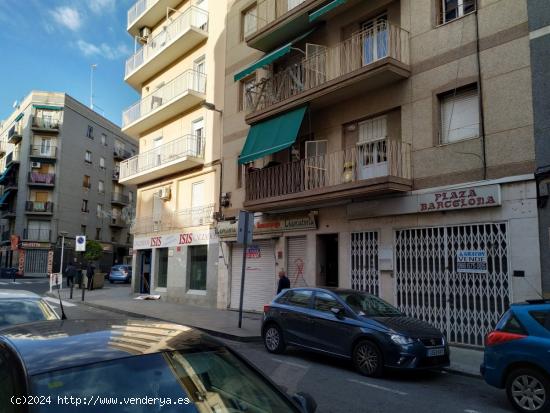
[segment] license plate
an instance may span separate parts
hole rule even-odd
[[[443,348],[435,348],[433,349],[428,349],[427,352],[427,356],[430,357],[443,356],[445,353],[445,349]]]

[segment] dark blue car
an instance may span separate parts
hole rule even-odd
[[[378,297],[354,290],[310,288],[296,288],[282,291],[270,305],[265,305],[262,329],[262,335],[266,349],[273,353],[282,353],[288,344],[352,360],[358,371],[367,376],[381,376],[385,368],[413,369],[439,368],[449,365],[449,349],[443,334],[428,323],[406,316],[397,309]]]
[[[509,399],[512,404],[518,411],[536,413],[550,411],[550,300],[533,300],[525,303],[515,304],[506,312],[498,323],[495,330],[487,336],[484,358],[484,362],[481,366],[481,373],[487,383],[498,388],[505,388]]]

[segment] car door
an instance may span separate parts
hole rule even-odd
[[[285,336],[287,341],[300,345],[307,346],[313,345],[310,338],[312,321],[311,312],[312,298],[313,294],[312,290],[302,289],[288,291],[285,304],[281,306],[279,311],[281,323],[283,327]]]
[[[530,317],[536,322],[534,326],[536,328],[531,328],[535,336],[533,354],[540,361],[540,365],[545,371],[550,372],[550,309],[539,309],[541,308],[528,311]]]
[[[338,299],[328,292],[316,291],[313,299],[311,339],[315,348],[337,354],[347,356],[351,347],[351,343],[353,336],[354,325],[352,316]],[[339,308],[343,313],[343,317],[339,318],[330,310],[333,308]]]

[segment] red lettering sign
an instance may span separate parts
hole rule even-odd
[[[193,235],[192,233],[189,233],[185,234],[180,234],[179,240],[179,244],[191,244],[193,240]]]
[[[156,236],[158,237],[152,237],[151,239],[150,246],[153,247],[160,247],[162,244],[162,237],[160,236]]]

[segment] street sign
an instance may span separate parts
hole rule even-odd
[[[75,241],[75,251],[80,252],[85,252],[86,250],[86,236],[82,235],[77,235]]]
[[[252,241],[254,225],[254,214],[246,211],[239,211],[239,216],[237,232],[237,242],[241,244],[246,244]]]
[[[485,250],[457,250],[457,265],[456,269],[458,273],[471,273],[486,274],[488,270],[487,263],[487,254]]]

